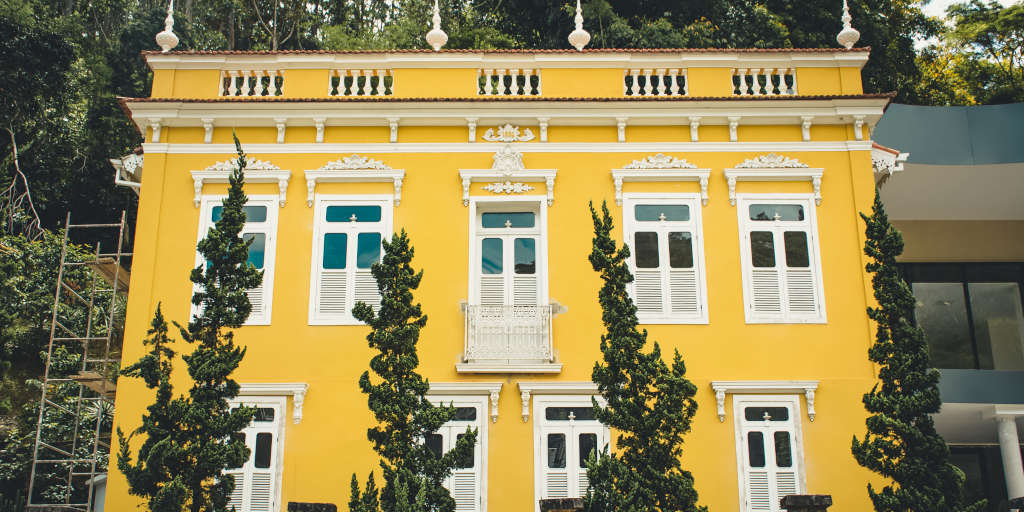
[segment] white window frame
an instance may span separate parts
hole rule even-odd
[[[257,315],[251,315],[242,325],[270,325],[272,317],[272,311],[276,254],[276,248],[279,212],[279,195],[250,195],[245,206],[265,206],[267,210],[267,218],[262,229],[255,229],[248,221],[242,228],[242,233],[262,233],[266,235],[262,288],[263,293],[264,307],[262,313]],[[228,195],[203,195],[200,204],[200,216],[197,243],[205,237],[214,224],[211,219],[213,208],[221,205]],[[194,268],[204,264],[205,260],[196,247]],[[191,305],[191,315],[197,315],[201,311],[199,306]],[[193,293],[197,287],[193,286]]]
[[[476,426],[477,430],[477,443],[475,449],[475,458],[479,478],[478,493],[478,511],[483,512],[487,511],[488,449],[488,395],[427,395],[428,400],[436,406],[472,407],[477,410]],[[444,424],[442,428],[465,425],[470,422],[458,421],[453,421]],[[445,479],[445,487],[450,490],[451,477]]]
[[[746,473],[744,468],[747,455],[745,420],[743,409],[747,407],[760,407],[785,406],[790,408],[790,418],[786,425],[792,429],[791,441],[793,445],[792,458],[796,471],[797,494],[803,493],[806,488],[806,477],[803,441],[801,427],[802,420],[799,395],[772,395],[758,394],[756,395],[733,395],[733,408],[737,471],[740,508],[741,512],[763,512],[761,511],[752,511],[746,497],[747,492]],[[772,512],[781,511],[776,499],[772,504]]]
[[[767,194],[750,193],[737,195],[737,204],[740,250],[746,323],[751,324],[822,324],[827,323],[825,296],[823,286],[823,272],[814,194]],[[753,308],[752,273],[753,269],[749,237],[750,232],[777,228],[781,225],[777,222],[782,222],[781,227],[791,226],[796,230],[804,230],[808,232],[809,260],[815,281],[814,288],[817,311],[814,315],[803,313],[790,313],[787,300],[788,293],[780,287],[781,313],[756,312]],[[753,221],[749,219],[749,208],[750,204],[798,204],[804,207],[806,217],[804,221]],[[776,268],[781,269],[785,266],[783,239],[778,239],[775,247],[783,247],[782,258],[776,257]]]
[[[342,228],[346,223],[326,223],[326,211],[328,206],[381,206],[381,221],[374,223],[368,223],[361,226],[357,222],[355,228],[363,227],[371,224],[381,229],[382,241],[390,241],[393,231],[394,197],[389,195],[316,194],[314,209],[312,250],[310,269],[310,289],[308,325],[362,325],[361,321],[355,319],[350,313],[355,301],[346,305],[345,314],[321,314],[318,310],[320,291],[320,277],[323,255],[323,236],[328,233],[349,233],[350,244],[355,243],[355,238],[351,234],[373,230],[353,230]],[[351,265],[346,264],[346,272],[355,275],[355,253],[347,254],[352,261]],[[351,298],[354,292],[351,285],[347,295]],[[336,224],[337,228],[329,229],[331,224]]]
[[[693,235],[693,246],[694,270],[696,277],[698,314],[676,313],[671,312],[670,300],[663,300],[665,308],[670,310],[660,314],[649,312],[638,312],[638,319],[641,324],[708,324],[707,290],[703,236],[701,195],[693,193],[625,193],[623,197],[623,240],[631,248],[631,255],[629,259],[630,271],[636,277],[638,269],[635,262],[636,254],[634,235],[637,231],[655,231],[659,233],[659,257],[667,261],[668,253],[661,254],[661,237],[671,231],[690,231]],[[634,207],[639,204],[682,204],[689,207],[690,221],[673,221],[662,225],[636,221]],[[667,276],[662,275],[663,298],[667,295],[669,284]],[[631,283],[628,290],[636,302],[635,283]]]
[[[274,471],[274,488],[272,492],[273,502],[269,510],[273,511],[282,510],[282,502],[281,502],[283,482],[285,431],[285,418],[287,410],[287,396],[256,396],[238,396],[228,402],[231,407],[243,406],[252,407],[275,408],[274,424],[276,440],[274,451],[275,464]],[[254,455],[251,452],[246,464],[250,463]],[[236,486],[241,483],[236,481]]]
[[[593,405],[592,398],[596,398],[600,401],[600,396],[584,394],[562,395],[535,395],[533,397],[534,449],[534,463],[535,493],[534,497],[535,511],[539,512],[539,500],[543,499],[546,457],[543,449],[544,445],[544,437],[548,430],[554,427],[558,427],[570,423],[561,421],[557,422],[546,420],[544,409],[549,406],[562,407],[589,407]],[[603,438],[599,438],[597,449],[599,454],[603,452],[606,446],[611,447],[612,443],[610,429],[596,421],[587,420],[585,426],[596,426],[601,430]],[[570,451],[566,449],[566,462],[567,470],[571,463]],[[568,448],[571,436],[567,436],[566,442]],[[542,391],[536,388],[533,392]]]
[[[545,305],[550,303],[548,283],[549,276],[548,259],[548,227],[547,216],[548,204],[546,196],[533,196],[469,198],[469,248],[468,273],[470,277],[468,285],[468,304],[479,305],[479,285],[481,274],[480,250],[478,250],[479,240],[484,237],[486,232],[481,226],[482,213],[491,212],[513,211],[519,208],[537,213],[536,227],[539,231],[536,258],[537,271],[538,305]]]

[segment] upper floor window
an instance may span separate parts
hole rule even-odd
[[[473,263],[472,304],[484,306],[534,306],[543,303],[546,298],[546,267],[543,260],[545,242],[542,216],[537,203],[494,203],[478,205],[472,240],[475,255]]]
[[[707,323],[707,315],[703,249],[699,203],[696,195],[638,195],[625,195],[623,202],[625,237],[632,250],[631,267],[635,279],[631,289],[640,323]]]
[[[314,236],[309,323],[315,325],[357,324],[351,313],[355,303],[362,301],[378,309],[381,300],[376,281],[371,272],[372,265],[380,261],[382,254],[382,240],[391,233],[392,198],[351,198],[318,196],[315,208]]]
[[[1022,291],[1024,287],[1024,265],[1015,263],[967,264],[916,264],[903,265],[904,273],[912,288],[916,300],[915,314],[917,325],[924,330],[929,348],[931,363],[934,367],[948,369],[1024,370],[1024,315],[1022,311]]]
[[[248,264],[264,272],[261,286],[247,291],[252,309],[246,325],[266,325],[270,323],[273,292],[275,251],[278,213],[278,201],[276,196],[250,196],[245,208],[246,221],[242,229],[242,237],[249,242]],[[223,210],[223,197],[205,196],[202,201],[200,212],[200,223],[198,240],[202,240],[210,229],[220,220]],[[196,260],[197,266],[203,262],[202,256],[197,251]],[[193,307],[193,313],[197,315],[198,309]]]
[[[781,512],[779,501],[783,496],[800,493],[802,487],[802,452],[797,427],[799,416],[797,397],[762,397],[752,396],[734,396],[738,437],[737,442],[737,453],[742,475],[743,512]]]
[[[825,312],[819,248],[814,204],[810,195],[785,196],[758,194],[745,194],[738,197],[739,220],[746,317],[748,323],[825,323]]]
[[[235,486],[228,502],[228,509],[256,512],[269,512],[280,510],[281,506],[277,503],[280,497],[280,475],[282,467],[285,399],[281,397],[248,397],[235,403],[256,408],[256,413],[252,421],[240,434],[250,452],[249,457],[241,467],[227,470],[225,474],[234,476]]]

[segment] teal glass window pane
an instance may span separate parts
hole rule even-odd
[[[265,257],[266,235],[262,233],[250,233],[246,234],[243,234],[243,239],[251,242],[248,249],[248,263],[252,266],[258,269],[263,269]]]
[[[535,214],[531,212],[491,212],[482,214],[482,227],[487,228],[502,228],[506,227],[515,228],[531,228],[535,226]]]
[[[341,205],[335,206],[328,206],[326,210],[326,222],[379,222],[381,219],[382,210],[380,206],[362,205],[345,206]]]
[[[254,465],[256,468],[265,469],[270,467],[272,439],[272,434],[264,432],[257,433],[254,455]]]
[[[501,274],[503,270],[503,246],[502,239],[498,238],[486,238],[482,240],[481,255],[481,268],[483,274]]]
[[[774,434],[776,461],[776,466],[780,468],[785,468],[792,467],[792,452],[789,432],[783,431],[776,431]]]
[[[793,268],[799,267],[804,268],[809,267],[809,251],[807,237],[807,233],[800,231],[796,232],[786,231],[784,234],[784,242],[787,266]]]
[[[634,216],[637,221],[658,221],[662,220],[669,221],[690,221],[690,215],[689,207],[686,205],[679,205],[663,204],[661,205],[636,205],[634,209]]]
[[[659,264],[657,232],[636,232],[634,236],[636,253],[635,258],[637,268],[657,268]]]
[[[752,204],[749,208],[750,219],[756,221],[801,221],[805,220],[804,209],[802,205],[784,204]]]
[[[244,209],[246,216],[246,222],[265,222],[267,218],[267,206],[245,206]],[[222,215],[223,210],[223,206],[216,206],[212,208],[211,216],[211,220],[215,222],[219,221]]]
[[[514,268],[516,274],[536,274],[536,240],[531,238],[518,238],[514,240],[514,259],[515,257]]]
[[[693,268],[693,253],[692,234],[688,232],[669,232],[668,236],[670,268]]]
[[[787,407],[746,407],[744,410],[745,419],[748,421],[787,421],[789,418],[789,412]]]
[[[762,432],[753,431],[748,433],[747,439],[748,443],[748,456],[749,466],[753,468],[761,468],[765,467],[765,455],[764,437]]]
[[[558,434],[548,434],[547,439],[547,456],[548,468],[566,468],[566,443],[565,434]]]
[[[379,262],[381,251],[381,240],[382,238],[380,233],[359,233],[357,237],[357,255],[356,262],[357,268],[369,268],[375,263]]]
[[[753,267],[775,267],[775,259],[774,240],[772,232],[763,232],[755,231],[750,233],[751,254]]]
[[[347,258],[347,234],[343,233],[328,233],[324,235],[323,254],[323,269],[342,269],[346,268]]]

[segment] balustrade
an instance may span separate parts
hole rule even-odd
[[[221,75],[221,86],[219,92],[220,96],[242,97],[255,96],[281,96],[284,84],[284,72],[280,70],[222,70]]]
[[[480,69],[478,73],[478,95],[518,96],[541,95],[541,77],[540,70],[532,69]]]
[[[797,95],[797,89],[795,69],[791,68],[736,68],[733,73],[733,95]]]
[[[660,69],[624,69],[623,86],[624,96],[679,96],[688,94],[688,84],[685,69],[674,68],[668,69],[658,68]]]
[[[513,362],[554,362],[551,333],[552,305],[516,306],[512,305],[494,306],[468,305],[465,312],[466,330],[464,360],[470,362],[508,363]]]
[[[331,71],[329,76],[328,91],[328,96],[358,97],[381,96],[389,96],[394,94],[394,78],[391,69],[341,69]]]

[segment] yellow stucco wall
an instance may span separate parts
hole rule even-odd
[[[698,387],[699,410],[686,441],[683,465],[694,474],[701,503],[716,511],[739,511],[736,451],[731,395],[726,403],[727,419],[719,423],[711,380],[819,380],[816,421],[809,421],[804,400],[800,400],[806,491],[834,496],[833,512],[860,512],[871,508],[864,488],[875,479],[850,456],[850,438],[863,433],[865,413],[859,399],[873,384],[873,368],[865,356],[873,335],[865,313],[870,291],[863,272],[862,226],[857,213],[870,210],[874,190],[868,151],[791,151],[784,155],[825,170],[817,218],[828,323],[817,325],[749,325],[745,323],[736,207],[730,205],[723,170],[762,153],[726,151],[673,154],[712,171],[709,204],[702,210],[709,316],[708,325],[643,325],[667,354],[676,348],[685,358],[689,377]],[[493,150],[475,152],[364,154],[406,172],[401,203],[393,212],[394,228],[408,230],[416,250],[414,266],[426,272],[416,295],[430,319],[419,341],[420,372],[434,382],[503,381],[498,423],[488,423],[488,500],[490,512],[532,511],[534,498],[534,418],[523,422],[517,381],[589,381],[602,332],[597,295],[600,282],[587,261],[593,228],[586,203],[608,201],[617,223],[616,238],[622,242],[622,209],[616,206],[610,170],[650,155],[638,152],[526,152],[526,168],[558,170],[548,219],[549,297],[569,307],[569,312],[554,319],[554,344],[564,368],[558,375],[459,375],[454,366],[463,349],[464,321],[457,304],[468,296],[468,208],[463,205],[458,169],[490,169]],[[292,172],[286,205],[279,210],[271,326],[244,326],[235,337],[248,350],[235,377],[240,382],[308,382],[302,424],[286,423],[281,511],[289,501],[332,502],[344,510],[353,471],[362,479],[377,463],[365,434],[373,419],[356,383],[371,357],[362,326],[308,326],[313,210],[307,206],[303,172],[347,155],[320,153],[249,154]],[[177,154],[147,153],[140,202],[123,359],[132,362],[143,354],[142,338],[158,302],[167,318],[187,322],[199,211],[192,203],[193,185],[189,172],[234,157],[230,154]],[[152,396],[136,378],[118,382],[115,424],[126,431],[135,427]],[[615,126],[551,126],[548,140],[615,143]],[[465,127],[400,127],[401,142],[465,142]],[[388,142],[387,127],[327,127],[324,142]],[[740,126],[740,141],[801,142],[800,127]],[[663,128],[629,127],[629,142],[688,141],[688,125]],[[128,495],[124,476],[110,471],[107,510],[133,510],[140,501]],[[321,184],[318,193],[392,193],[391,184]],[[742,183],[738,192],[811,192],[810,183]],[[721,86],[698,86],[699,78],[721,79],[728,88],[729,73],[691,71],[691,94],[726,95]],[[697,183],[627,183],[624,192],[698,191]],[[202,143],[202,128],[164,128],[164,141],[172,143]],[[244,143],[276,141],[276,130],[271,126],[238,130]],[[845,140],[853,135],[841,126],[814,126],[813,140]],[[800,90],[831,80],[838,90],[839,73],[830,71],[800,76]],[[395,74],[404,88],[427,83],[434,72]],[[701,127],[702,141],[729,141],[726,126]],[[313,128],[288,128],[286,143],[311,141]],[[550,71],[545,74],[546,95],[582,95],[549,83]],[[276,185],[249,184],[249,194],[276,194]],[[216,128],[213,143],[230,141],[230,128]],[[421,86],[409,94],[416,97],[436,95],[435,86]],[[289,76],[288,95],[303,96],[306,91]],[[177,389],[185,390],[184,364],[177,362]],[[159,74],[153,95],[171,93]],[[224,192],[225,185],[206,185],[204,194]],[[179,91],[182,71],[176,72],[172,91]]]

